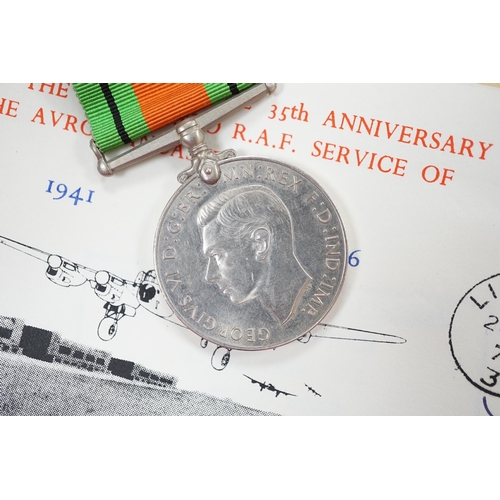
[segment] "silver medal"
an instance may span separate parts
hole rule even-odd
[[[306,174],[291,166],[266,158],[243,157],[227,158],[233,152],[224,152],[220,162],[205,150],[204,159],[189,174],[168,204],[160,219],[155,240],[155,264],[160,285],[169,304],[180,320],[190,329],[205,339],[227,349],[258,350],[274,348],[300,338],[313,328],[330,310],[340,291],[345,271],[347,250],[344,230],[339,214],[327,194]],[[192,155],[193,145],[188,143]]]

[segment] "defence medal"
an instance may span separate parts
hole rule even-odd
[[[90,93],[103,94],[101,101],[113,104],[107,120],[113,125],[104,136],[107,140],[105,149],[110,149],[147,133],[138,126],[126,125],[116,110],[119,106],[115,100],[122,91],[131,94],[130,89],[112,88],[112,84],[74,84],[93,129],[91,145],[98,159],[98,172],[108,175],[180,143],[189,150],[191,167],[177,176],[181,185],[170,199],[159,220],[154,243],[154,261],[158,280],[167,302],[182,323],[202,338],[224,348],[252,351],[274,348],[303,337],[322,320],[332,307],[340,292],[346,268],[347,242],[340,215],[326,192],[307,174],[283,162],[261,157],[237,157],[234,149],[214,153],[205,142],[203,128],[215,123],[231,111],[273,91],[275,84],[206,84],[218,87],[221,102],[202,111],[180,109],[181,116],[169,119],[176,122],[153,139],[110,160],[106,158],[104,148],[98,143],[92,119],[82,91],[84,85],[94,85]],[[167,105],[168,110],[178,109],[180,96],[176,101]],[[223,100],[228,88],[233,97]],[[177,121],[196,111],[197,116]],[[195,84],[164,84],[164,91],[170,86]],[[114,84],[132,86],[146,84]]]

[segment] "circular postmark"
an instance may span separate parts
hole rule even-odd
[[[306,174],[286,164],[263,158],[239,157],[220,162],[221,176],[217,184],[209,185],[196,177],[182,185],[170,200],[161,217],[155,239],[155,263],[159,282],[169,305],[184,324],[203,338],[228,349],[257,350],[274,348],[303,336],[327,314],[339,294],[346,268],[347,245],[343,226],[339,214],[327,194]]]
[[[500,396],[500,273],[480,282],[473,287],[462,297],[454,311],[449,328],[449,341],[452,354],[458,367],[474,386],[491,395]]]

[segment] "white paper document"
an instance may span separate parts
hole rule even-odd
[[[343,289],[329,314],[303,338],[275,349],[253,352],[218,348],[184,327],[160,293],[154,269],[153,242],[161,212],[179,186],[177,175],[191,165],[187,150],[179,146],[107,178],[100,176],[89,143],[91,136],[86,116],[70,84],[0,84],[0,415],[500,415],[500,89],[471,84],[410,85],[396,84],[279,84],[276,91],[247,108],[242,108],[207,130],[207,143],[216,151],[233,148],[239,156],[267,157],[290,164],[312,177],[331,198],[342,218],[348,242],[347,267]]]

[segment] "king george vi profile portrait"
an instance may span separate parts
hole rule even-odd
[[[206,281],[214,284],[235,304],[241,304],[257,299],[266,308],[273,313],[280,325],[284,324],[295,314],[303,294],[312,279],[299,262],[294,250],[294,235],[290,213],[280,198],[269,189],[258,185],[252,185],[232,189],[225,191],[203,205],[198,214],[197,221],[202,233],[203,251],[208,260],[205,277]]]

